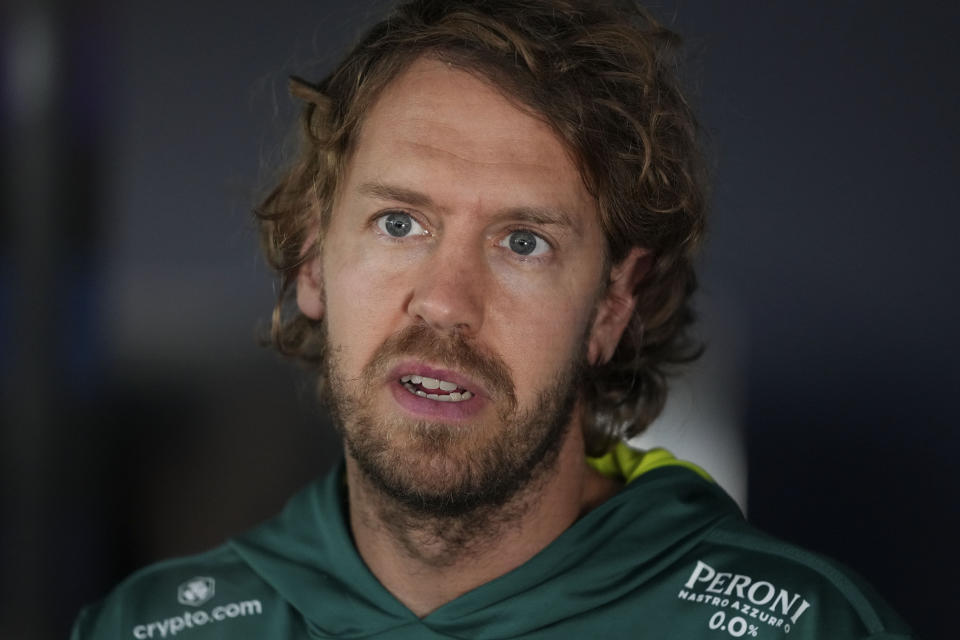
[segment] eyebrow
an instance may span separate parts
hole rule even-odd
[[[547,226],[556,226],[580,232],[580,225],[570,213],[560,208],[520,206],[508,208],[500,212],[497,217],[508,218],[532,224]],[[431,198],[426,194],[415,190],[379,182],[367,182],[358,186],[357,191],[362,195],[385,201],[401,202],[413,207],[439,209]]]
[[[357,191],[362,195],[374,198],[380,200],[388,200],[402,202],[411,206],[427,208],[435,208],[433,201],[428,195],[409,189],[377,182],[367,182],[358,186]]]

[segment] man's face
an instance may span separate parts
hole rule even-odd
[[[443,504],[455,511],[507,499],[542,461],[550,461],[566,430],[578,394],[576,385],[586,354],[610,354],[623,330],[597,329],[594,319],[605,316],[604,241],[595,204],[562,142],[545,123],[518,109],[482,80],[432,59],[420,59],[388,86],[365,117],[324,237],[319,258],[304,267],[298,283],[298,302],[305,315],[325,319],[328,345],[327,389],[351,455],[382,490],[429,510]]]

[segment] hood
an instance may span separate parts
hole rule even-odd
[[[712,528],[728,518],[742,518],[734,500],[692,468],[678,465],[658,465],[632,479],[621,492],[584,516],[528,562],[502,576],[463,595],[420,619],[382,586],[366,566],[353,545],[345,504],[344,466],[342,461],[327,475],[295,496],[279,516],[229,544],[243,560],[307,620],[311,635],[318,637],[361,638],[376,636],[503,638],[533,633],[602,608],[633,591],[662,580],[664,572],[692,550]]]

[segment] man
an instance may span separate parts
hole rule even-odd
[[[685,333],[694,278],[691,262],[702,232],[704,200],[694,120],[671,71],[674,36],[630,4],[564,0],[420,1],[400,6],[364,38],[342,64],[317,86],[294,80],[292,91],[306,102],[304,153],[258,210],[267,256],[283,280],[272,332],[277,347],[316,366],[321,393],[344,440],[345,458],[326,478],[294,498],[279,517],[207,554],[163,563],[137,573],[78,621],[73,637],[412,638],[582,638],[610,634],[646,638],[909,638],[905,625],[857,579],[828,561],[765,536],[745,523],[731,499],[699,469],[660,450],[635,453],[621,443],[647,426],[664,403],[666,370],[696,354]]]

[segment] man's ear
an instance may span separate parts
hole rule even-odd
[[[592,365],[603,364],[611,359],[619,342],[633,315],[637,301],[636,289],[651,267],[652,255],[647,248],[633,247],[623,260],[611,269],[607,289],[597,304],[597,309],[589,339],[587,356],[588,362]]]
[[[298,307],[303,314],[313,320],[321,320],[324,310],[324,303],[321,254],[313,246],[304,250],[305,259],[298,271],[296,285],[296,298]]]

